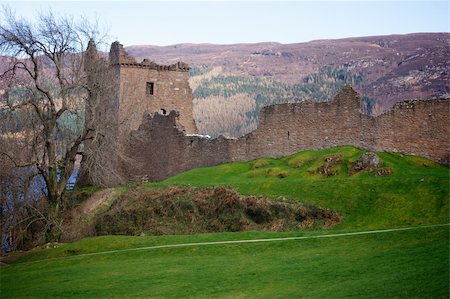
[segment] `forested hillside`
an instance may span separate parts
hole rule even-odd
[[[282,44],[270,42],[251,44],[217,45],[209,44],[181,44],[163,47],[153,46],[135,46],[127,47],[127,51],[138,59],[149,58],[159,63],[173,63],[180,60],[188,63],[192,67],[190,84],[195,96],[194,109],[196,121],[201,133],[213,135],[222,134],[237,136],[247,133],[256,127],[260,106],[284,102],[293,102],[306,100],[323,101],[332,99],[339,89],[346,84],[352,85],[360,94],[363,102],[363,112],[377,115],[391,108],[396,102],[409,99],[425,99],[448,98],[450,94],[449,80],[450,56],[448,49],[450,33],[416,33],[414,34],[365,37],[334,40],[321,40],[295,44]]]
[[[226,76],[220,75],[200,80],[193,91],[194,97],[194,111],[198,129],[200,133],[215,136],[222,134],[229,136],[239,137],[257,128],[258,120],[261,107],[276,104],[290,102],[300,102],[305,100],[318,101],[326,101],[333,98],[343,86],[348,85],[359,87],[363,81],[363,76],[351,72],[344,68],[336,69],[328,67],[306,77],[301,83],[295,84],[284,83],[278,80],[262,77],[240,76],[230,75]],[[191,73],[191,81],[212,71],[206,68],[192,68]],[[365,112],[370,114],[372,107],[370,100],[366,96],[362,99],[366,104]]]

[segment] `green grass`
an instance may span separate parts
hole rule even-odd
[[[278,159],[260,159],[248,162],[224,164],[216,167],[197,169],[181,174],[159,183],[148,183],[143,188],[159,188],[175,184],[198,186],[225,185],[233,187],[246,195],[263,195],[275,198],[287,197],[307,203],[333,209],[344,216],[343,221],[332,229],[315,231],[214,233],[208,234],[134,237],[128,236],[112,236],[88,238],[52,249],[35,249],[1,269],[0,278],[1,298],[52,298],[56,297],[79,298],[175,298],[186,297],[209,298],[449,298],[449,227],[435,227],[375,234],[289,241],[198,246],[131,251],[89,256],[79,256],[82,254],[159,245],[214,241],[297,236],[308,236],[393,227],[405,227],[449,222],[449,169],[423,158],[392,153],[377,153],[383,161],[382,167],[393,170],[390,176],[374,176],[374,171],[365,171],[350,175],[353,163],[364,151],[351,147],[340,147],[321,151],[308,151]],[[340,157],[339,162],[331,167],[336,176],[325,177],[316,171],[324,165],[324,159],[332,155]]]
[[[335,228],[374,228],[441,223],[446,223],[449,219],[449,168],[420,157],[403,155],[398,153],[377,153],[383,161],[382,167],[391,169],[393,173],[387,176],[374,176],[374,171],[363,171],[350,176],[352,164],[365,152],[353,147],[336,147],[327,150],[315,151],[305,151],[288,157],[276,159],[259,159],[254,161],[230,163],[208,168],[199,168],[178,175],[159,183],[150,183],[145,186],[151,188],[172,185],[185,185],[200,186],[225,185],[236,188],[243,195],[262,195],[274,198],[286,197],[298,200],[302,202],[333,209],[344,216],[343,221]],[[327,178],[316,171],[322,166],[327,156],[341,156],[341,162],[331,168],[339,174]]]
[[[243,239],[292,235],[292,233],[242,233],[210,234],[190,236],[144,237],[103,237],[86,239],[54,249],[40,251],[19,260],[1,271],[1,298],[52,298],[56,297],[75,298],[176,298],[185,297],[208,298],[216,297],[235,298],[408,298],[447,298],[449,270],[448,226],[377,234],[318,239],[256,243],[199,246],[122,252],[93,256],[84,256],[22,264],[21,263],[43,258],[43,251],[46,257],[56,257],[67,251],[80,253],[182,242],[214,241],[226,239]]]

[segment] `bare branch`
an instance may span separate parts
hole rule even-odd
[[[22,122],[20,126],[15,125],[13,134],[9,137],[16,146],[6,146],[5,150],[0,148],[1,157],[8,161],[13,168],[28,167],[33,170],[33,175],[38,173],[45,186],[44,194],[48,197],[49,214],[36,218],[46,222],[50,229],[58,228],[59,207],[62,203],[65,187],[74,169],[76,157],[80,154],[84,142],[93,140],[95,136],[102,136],[96,132],[99,127],[88,125],[83,126],[81,115],[86,107],[95,102],[91,100],[92,95],[101,92],[102,86],[89,86],[88,75],[85,71],[85,58],[83,53],[90,40],[101,35],[97,25],[84,20],[76,23],[73,18],[55,16],[52,12],[42,13],[34,21],[17,17],[11,10],[5,8],[0,14],[0,54],[12,57],[6,69],[2,67],[3,72],[0,76],[1,88],[5,91],[0,97],[6,104],[5,117],[0,120],[6,124],[20,118]],[[0,122],[0,129],[12,127],[4,125]],[[27,187],[23,187],[23,195],[28,194]],[[101,67],[103,63],[94,63],[95,67]],[[26,223],[32,219],[24,218]]]
[[[18,163],[14,157],[13,157],[9,154],[4,152],[3,151],[0,155],[6,156],[12,163],[13,161],[14,166],[18,168],[22,168],[26,167],[35,166],[35,163]]]

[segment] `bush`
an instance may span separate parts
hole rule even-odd
[[[315,219],[318,225],[322,225],[336,218],[336,212],[319,208],[313,208],[294,201],[284,200],[278,201],[260,197],[239,195],[236,190],[223,187],[200,188],[178,187],[173,186],[165,189],[131,190],[124,194],[105,212],[95,220],[95,229],[98,235],[113,234],[139,235],[143,233],[156,235],[165,234],[177,234],[207,232],[237,231],[261,229],[268,230],[299,229],[306,219]]]

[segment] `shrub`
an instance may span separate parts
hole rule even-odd
[[[285,200],[278,201],[260,197],[239,195],[236,190],[223,187],[195,188],[185,187],[172,187],[161,189],[140,190],[136,188],[124,194],[106,211],[95,220],[95,232],[100,235],[109,234],[124,234],[139,235],[143,233],[156,235],[165,234],[175,234],[226,231],[238,231],[260,229],[270,230],[299,229],[306,218],[315,219],[318,224],[329,223],[337,214],[331,211],[318,208],[313,209],[295,201]]]

